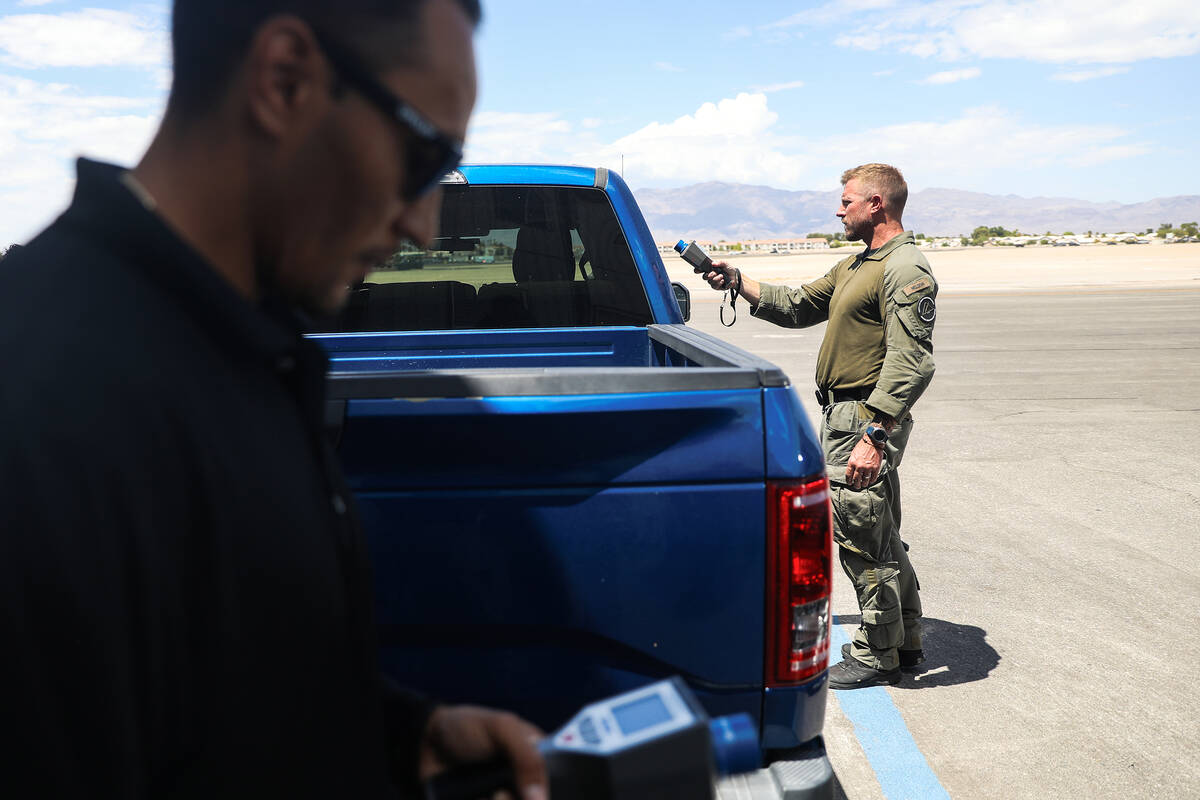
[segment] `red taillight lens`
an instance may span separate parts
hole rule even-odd
[[[832,519],[827,479],[823,478],[799,483],[767,482],[767,685],[794,684],[808,679],[826,669],[829,649],[832,543]]]

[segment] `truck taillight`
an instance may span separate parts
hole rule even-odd
[[[767,583],[766,682],[768,686],[792,684],[804,681],[826,669],[829,650],[830,603],[832,587],[832,520],[827,479],[821,478],[805,482],[767,481]]]

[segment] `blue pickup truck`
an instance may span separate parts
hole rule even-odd
[[[670,282],[645,221],[622,178],[604,169],[540,166],[464,166],[446,181],[440,235],[428,251],[402,252],[355,290],[345,311],[316,336],[333,359],[327,419],[361,510],[374,565],[383,665],[392,678],[446,700],[510,707],[550,730],[587,702],[675,674],[684,677],[712,714],[747,712],[757,721],[768,758],[825,758],[820,735],[825,711],[831,592],[831,521],[822,453],[789,380],[777,367],[686,325],[688,290]]]

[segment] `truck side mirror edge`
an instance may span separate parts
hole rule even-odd
[[[688,322],[690,318],[691,303],[690,298],[690,293],[687,287],[678,282],[672,282],[671,286],[676,300],[678,304],[684,322]]]

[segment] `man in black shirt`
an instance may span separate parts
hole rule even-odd
[[[384,683],[377,666],[368,568],[349,493],[321,429],[326,358],[301,332],[300,314],[329,313],[343,302],[347,288],[406,239],[425,245],[433,235],[439,201],[438,178],[457,163],[475,95],[472,35],[480,13],[476,0],[175,0],[173,32],[175,79],[163,124],[145,157],[133,171],[81,160],[75,198],[61,218],[0,266],[0,419],[0,643],[0,741],[6,742],[0,797],[383,797],[415,791],[417,781],[451,765],[509,757],[526,800],[545,797],[545,772],[533,744],[539,731],[510,714],[468,707],[441,707]]]

